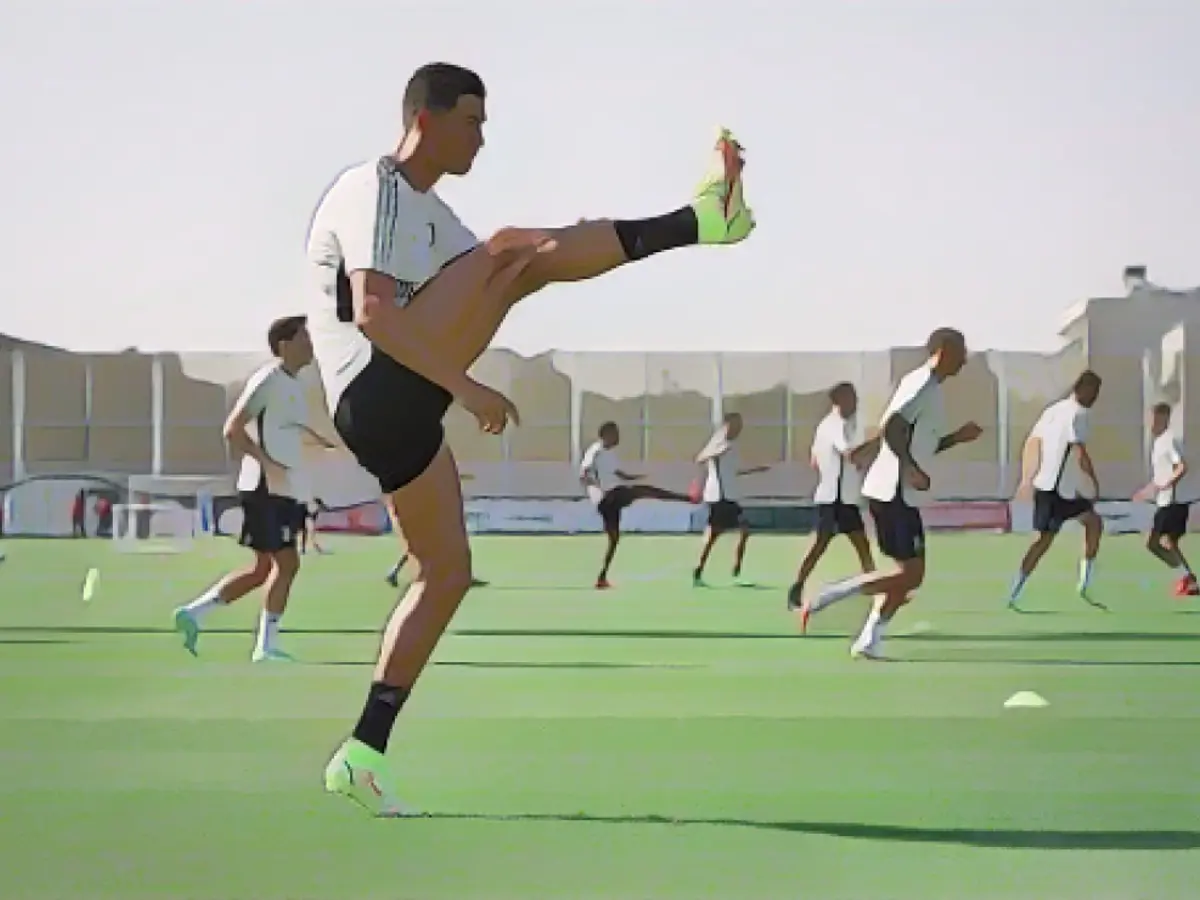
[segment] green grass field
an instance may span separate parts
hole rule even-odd
[[[0,894],[6,900],[194,898],[198,900],[472,900],[706,898],[857,900],[1185,900],[1200,891],[1200,607],[1166,596],[1167,572],[1154,569],[1135,538],[1110,539],[1099,567],[1096,596],[1113,607],[1108,615],[1083,606],[1071,592],[1076,537],[1056,550],[1027,594],[1028,615],[1005,612],[1002,602],[1021,538],[952,535],[932,540],[930,584],[894,626],[887,664],[850,662],[847,635],[862,620],[862,602],[850,601],[819,618],[815,636],[798,638],[781,597],[804,539],[765,537],[752,544],[747,568],[759,589],[730,586],[727,547],[718,548],[710,590],[692,591],[688,576],[696,538],[629,538],[607,595],[588,590],[599,546],[597,538],[481,538],[476,541],[477,571],[496,586],[472,593],[397,730],[391,752],[408,801],[432,814],[419,820],[374,821],[320,789],[323,764],[360,709],[382,620],[394,598],[381,579],[394,549],[390,539],[344,539],[330,556],[307,559],[286,622],[285,646],[304,661],[293,666],[251,666],[253,601],[211,622],[198,660],[185,655],[168,629],[170,612],[240,557],[232,542],[207,542],[177,556],[122,556],[104,542],[9,542],[0,579]],[[1003,701],[1019,690],[1035,690],[1052,704],[1041,710],[1004,710]],[[81,604],[80,585],[89,565],[102,572],[96,600]],[[818,575],[851,572],[848,553],[839,547]]]

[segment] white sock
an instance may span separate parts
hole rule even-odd
[[[273,650],[277,641],[281,616],[264,610],[260,616],[257,643],[258,649],[265,652]]]
[[[886,624],[877,608],[872,608],[860,635],[854,646],[861,649],[874,647],[882,636],[883,629]]]
[[[185,608],[199,625],[213,610],[226,605],[220,599],[216,588],[211,588],[189,604]]]
[[[813,600],[811,608],[813,612],[817,612],[845,599],[858,594],[862,586],[869,580],[873,578],[875,573],[864,573],[834,582],[823,587]]]
[[[1079,589],[1084,590],[1088,589],[1091,583],[1095,559],[1084,559],[1080,561],[1079,576]]]

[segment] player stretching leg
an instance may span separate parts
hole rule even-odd
[[[1172,569],[1176,575],[1175,594],[1179,596],[1200,596],[1200,586],[1179,545],[1188,527],[1189,505],[1178,500],[1178,485],[1189,470],[1180,442],[1170,431],[1172,409],[1168,403],[1158,403],[1151,410],[1149,428],[1153,441],[1151,453],[1151,482],[1134,495],[1134,501],[1155,500],[1156,510],[1146,548],[1156,558]]]
[[[445,442],[442,419],[451,402],[461,403],[488,433],[500,433],[518,413],[509,399],[466,375],[516,302],[552,283],[590,279],[621,266],[680,246],[733,244],[749,236],[754,221],[742,198],[740,149],[726,131],[717,142],[718,167],[691,204],[652,219],[590,222],[555,230],[504,229],[480,245],[432,189],[447,174],[466,175],[483,143],[484,85],[475,73],[441,62],[420,68],[410,81],[404,97],[405,133],[395,153],[345,171],[323,196],[311,224],[308,249],[316,351],[334,421],[346,445],[393,499],[396,515],[418,570],[384,632],[380,656],[359,720],[326,769],[325,788],[356,800],[377,816],[405,813],[393,794],[383,755],[398,715],[471,583],[471,559],[457,467]]]
[[[805,584],[835,536],[843,533],[854,548],[864,573],[874,572],[875,566],[859,506],[861,493],[861,469],[865,469],[867,460],[878,448],[878,438],[866,442],[857,421],[857,393],[852,383],[841,382],[828,392],[833,408],[817,427],[811,449],[811,464],[819,474],[819,482],[814,495],[817,511],[817,530],[812,545],[801,563],[796,581],[788,593],[788,610],[795,610],[801,606]],[[808,616],[801,614],[801,632],[807,631]]]
[[[1021,594],[1028,580],[1066,522],[1074,519],[1079,521],[1084,531],[1083,557],[1080,564],[1077,592],[1084,601],[1098,608],[1105,608],[1090,597],[1089,590],[1103,531],[1103,521],[1094,509],[1094,498],[1099,496],[1098,480],[1086,446],[1091,410],[1100,393],[1101,378],[1093,371],[1085,371],[1077,379],[1068,397],[1047,407],[1038,419],[1024,445],[1022,456],[1022,476],[1017,495],[1027,498],[1031,496],[1034,504],[1033,525],[1036,536],[1025,554],[1011,588],[1008,605],[1017,610]],[[1081,490],[1090,490],[1091,497],[1084,496]]]
[[[740,537],[735,547],[733,578],[740,578],[750,532],[739,498],[741,494],[737,484],[737,477],[768,471],[769,466],[760,466],[744,469],[740,468],[740,458],[736,444],[744,425],[742,417],[739,413],[730,413],[724,417],[723,424],[713,435],[696,460],[705,470],[702,499],[709,505],[709,521],[705,531],[699,561],[693,572],[693,587],[704,587],[703,572],[713,548],[721,535],[727,531],[737,527]]]
[[[615,448],[620,442],[619,427],[613,422],[606,422],[598,429],[598,440],[589,447],[581,462],[581,481],[602,519],[607,540],[607,547],[602,566],[595,587],[601,590],[611,587],[607,579],[621,536],[620,524],[623,510],[637,501],[647,499],[691,503],[685,494],[670,491],[646,484],[623,484],[619,482],[638,482],[645,476],[629,474],[621,470]]]
[[[868,573],[826,586],[813,596],[806,596],[800,612],[804,619],[853,594],[876,597],[861,633],[852,646],[851,656],[872,659],[881,658],[883,630],[924,580],[926,568],[923,524],[916,496],[931,489],[926,469],[934,455],[978,438],[982,430],[972,421],[947,434],[942,396],[942,382],[960,372],[967,358],[965,339],[958,330],[943,328],[934,331],[927,340],[928,362],[902,378],[882,417],[880,450],[865,475],[862,492],[868,500],[875,527],[879,551],[897,564],[895,570],[888,574]]]
[[[209,615],[265,585],[267,591],[252,659],[257,662],[289,659],[277,646],[279,623],[286,608],[291,587],[300,565],[297,545],[298,502],[293,495],[301,490],[302,431],[324,441],[307,426],[307,401],[304,387],[295,374],[313,359],[313,349],[303,315],[279,320],[269,328],[268,341],[277,361],[262,368],[250,378],[223,428],[231,449],[242,457],[237,483],[243,515],[240,543],[253,551],[253,564],[227,575],[189,605],[176,609],[173,620],[187,650],[195,655],[201,626]],[[254,421],[256,436],[252,439],[246,426]]]

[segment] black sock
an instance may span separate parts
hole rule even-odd
[[[614,221],[614,228],[629,261],[636,261],[663,251],[697,244],[699,227],[694,209],[689,205],[668,214],[648,219]]]
[[[381,753],[386,752],[388,742],[396,719],[400,710],[409,696],[409,689],[391,686],[380,682],[373,682],[370,686],[367,700],[353,735],[355,739]]]

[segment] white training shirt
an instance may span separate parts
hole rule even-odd
[[[397,284],[396,305],[405,306],[419,287],[453,259],[477,245],[476,236],[465,227],[434,191],[420,192],[412,188],[389,156],[348,169],[333,183],[319,203],[310,226],[307,254],[310,277],[308,323],[331,414],[335,411],[343,390],[366,366],[372,355],[372,345],[355,324],[348,276],[358,270],[373,270],[394,278]]]
[[[1177,437],[1169,429],[1154,440],[1151,452],[1151,469],[1153,483],[1161,487],[1172,479],[1176,466],[1183,461],[1182,447]],[[1156,496],[1156,502],[1159,507],[1166,507],[1177,503],[1178,485],[1159,490]]]
[[[848,452],[863,443],[863,436],[856,417],[843,418],[835,407],[818,425],[812,442],[811,455],[816,464],[819,475],[819,482],[814,495],[814,501],[818,504],[830,504],[836,502],[856,505],[860,500],[862,479],[858,469],[846,456]]]
[[[941,384],[928,365],[923,365],[901,379],[881,419],[881,427],[885,427],[892,415],[897,415],[910,425],[912,433],[909,451],[916,464],[928,473],[939,443],[946,432]],[[862,495],[884,503],[897,499],[910,506],[920,506],[923,493],[908,485],[907,474],[902,472],[899,458],[888,446],[886,440],[881,439],[879,451],[863,479]]]
[[[587,491],[590,499],[598,504],[605,494],[619,484],[620,480],[616,474],[620,467],[619,459],[615,450],[607,447],[600,441],[595,441],[586,451],[581,463],[581,474],[594,483],[588,484]]]
[[[722,501],[739,502],[742,496],[738,482],[738,473],[740,469],[740,456],[736,443],[727,439],[726,430],[723,426],[713,437],[701,455],[715,454],[705,462],[706,472],[703,499],[706,503],[714,503]]]
[[[264,486],[271,495],[295,498],[304,491],[302,432],[308,421],[306,392],[301,382],[284,370],[277,361],[258,369],[247,382],[238,402],[249,418],[251,435],[268,456],[287,469],[280,484],[273,479]],[[259,463],[253,457],[245,456],[241,461],[237,484],[238,491],[262,490],[265,476]]]
[[[1088,410],[1079,404],[1073,395],[1048,406],[1035,423],[1031,435],[1040,439],[1041,445],[1040,464],[1033,480],[1033,487],[1039,491],[1056,492],[1065,499],[1073,499],[1080,495],[1085,480],[1073,447],[1087,443],[1089,424]]]

